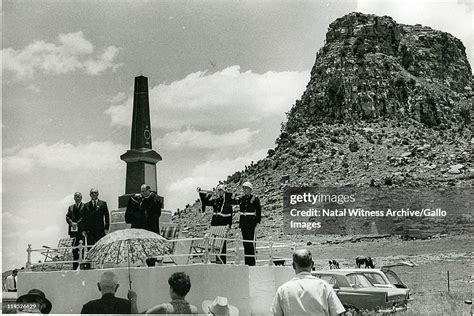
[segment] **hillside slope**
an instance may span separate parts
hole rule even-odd
[[[390,17],[351,13],[331,23],[326,36],[326,42],[316,55],[316,59],[306,91],[290,110],[274,149],[270,149],[266,158],[252,164],[223,180],[233,192],[245,181],[252,181],[256,195],[261,197],[263,208],[262,224],[257,231],[257,238],[267,238],[271,235],[277,238],[303,240],[301,236],[288,236],[283,232],[282,195],[286,186],[354,187],[445,187],[472,188],[474,172],[471,153],[472,75],[462,42],[449,34],[423,26],[398,24]],[[200,215],[200,202],[196,201],[173,218],[193,236],[201,236],[210,223],[210,212]],[[440,232],[473,232],[474,224],[471,214],[457,214],[444,221],[430,220],[426,225]],[[360,234],[369,232],[369,223],[348,223],[340,229],[340,234]],[[393,232],[397,232],[401,226],[410,228],[410,222],[393,226]]]

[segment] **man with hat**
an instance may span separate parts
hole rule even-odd
[[[237,307],[228,304],[228,298],[224,297],[217,296],[214,300],[215,301],[207,300],[203,301],[202,305],[202,309],[204,313],[215,315],[224,316],[237,316],[239,315],[239,311]]]
[[[243,240],[251,240],[246,242],[243,242],[245,258],[245,264],[251,266],[256,266],[255,251],[255,245],[253,241],[255,237],[255,229],[261,220],[261,206],[259,198],[252,194],[253,186],[249,181],[243,183],[242,188],[243,186],[244,195],[237,200],[240,207],[240,217],[239,226],[241,230]]]
[[[84,205],[82,202],[82,194],[79,192],[74,192],[74,199],[75,203],[69,206],[66,216],[66,221],[68,224],[68,233],[71,238],[75,238],[73,246],[78,246],[80,241],[85,241],[82,234],[83,226],[82,220],[83,222]],[[79,260],[79,250],[80,249],[76,248],[72,251],[74,261]],[[73,262],[73,270],[76,270],[80,264],[78,262]]]
[[[17,308],[19,313],[34,313],[49,314],[52,308],[51,302],[46,298],[45,293],[38,289],[32,289],[26,294],[21,296],[16,300]]]
[[[225,191],[225,187],[222,183],[217,186],[217,194],[212,194],[212,192],[207,191],[203,191],[198,186],[197,191],[200,197],[202,205],[202,211],[204,211],[207,206],[212,206],[213,210],[213,215],[211,221],[211,226],[225,226],[227,225],[230,230],[232,223],[233,211],[232,204],[235,203],[233,199],[232,193]],[[226,263],[226,241],[224,241],[221,253],[224,255],[218,257],[218,262]]]

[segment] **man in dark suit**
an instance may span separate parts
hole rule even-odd
[[[118,278],[114,272],[110,271],[105,271],[102,275],[100,280],[97,284],[98,288],[102,295],[101,299],[92,300],[82,306],[81,314],[138,314],[138,310],[136,302],[137,300],[137,294],[133,291],[129,290],[127,296],[129,300],[116,297],[114,296],[119,286]]]
[[[87,245],[94,245],[101,238],[105,236],[106,232],[109,228],[109,224],[110,224],[108,207],[106,202],[98,199],[99,192],[95,187],[90,190],[91,201],[85,204],[83,219],[84,226],[83,230],[83,234],[87,235]]]
[[[142,201],[143,199],[141,194],[134,194],[129,198],[125,214],[125,220],[127,224],[131,224],[131,228],[138,229],[146,229],[146,215],[144,211],[141,207]]]
[[[161,215],[162,204],[157,194],[151,191],[151,187],[144,183],[141,187],[141,193],[131,196],[128,202],[125,217],[126,222],[131,224],[131,228],[144,229],[160,234],[159,225],[159,219]]]
[[[161,211],[162,207],[161,202],[157,194],[151,191],[151,186],[144,184],[141,187],[141,191],[142,199],[141,208],[143,209],[146,216],[146,225],[145,229],[156,233],[160,234],[159,224],[159,220],[161,215]]]
[[[82,202],[82,194],[79,192],[74,192],[74,199],[75,203],[69,206],[66,216],[66,220],[68,224],[68,233],[70,237],[75,239],[73,246],[78,246],[80,241],[84,241],[82,233],[83,227],[83,221],[84,205]],[[72,250],[74,260],[79,260],[79,249],[76,248]],[[73,262],[73,269],[76,270],[80,264],[78,262]]]

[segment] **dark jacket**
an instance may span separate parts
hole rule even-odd
[[[161,211],[162,207],[161,202],[158,196],[154,192],[150,192],[152,193],[146,198],[139,194],[134,195],[129,198],[125,215],[125,219],[126,223],[132,224],[131,228],[137,228],[146,229],[154,232],[159,234],[159,219],[161,215]]]
[[[232,224],[232,220],[233,212],[232,204],[238,204],[232,197],[232,193],[228,192],[225,192],[223,197],[219,196],[213,196],[209,193],[199,193],[200,199],[201,197],[202,208],[204,211],[206,206],[212,206],[213,210],[213,215],[211,221],[211,226],[220,226],[229,225],[229,228]]]
[[[144,209],[141,208],[142,198],[141,194],[135,194],[129,198],[125,214],[125,219],[126,223],[131,224],[131,228],[136,228],[145,229],[146,221],[146,217]]]
[[[100,299],[92,300],[82,306],[81,314],[131,314],[131,301],[124,299],[115,297],[113,293],[105,293]]]
[[[87,232],[99,232],[109,228],[110,221],[109,217],[109,213],[106,201],[97,200],[97,205],[94,209],[92,201],[86,202],[83,215],[83,230]]]
[[[158,196],[154,192],[150,192],[152,193],[146,198],[142,198],[141,208],[144,210],[146,218],[146,224],[145,229],[160,234],[159,225],[159,219],[161,215],[161,211],[162,207],[161,202]]]
[[[252,195],[245,195],[239,198],[238,200],[240,207],[240,214],[239,226],[240,228],[245,227],[249,227],[256,226],[256,224],[260,223],[261,219],[261,206],[258,196]],[[255,213],[255,215],[245,215],[242,213]]]
[[[81,202],[78,208],[76,204],[70,205],[67,212],[66,217],[66,221],[68,224],[68,235],[71,237],[80,237],[83,229],[83,216],[85,205],[85,204]],[[71,232],[71,227],[73,222],[77,223],[78,225],[78,231],[76,232]]]

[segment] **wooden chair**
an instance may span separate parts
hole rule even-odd
[[[177,224],[166,224],[161,227],[161,236],[167,239],[168,240],[174,240],[178,239],[181,229],[179,225]],[[175,241],[171,242],[169,254],[176,254],[176,247],[177,243],[178,242]],[[170,261],[176,264],[180,264],[181,262],[178,257],[174,258],[175,257],[169,257]]]
[[[208,243],[206,246],[206,239],[196,242],[192,241],[190,248],[190,252],[192,255],[198,255],[197,257],[204,261],[204,256],[206,249],[210,254],[209,260],[216,263],[218,262],[223,263],[219,255],[222,254],[223,246],[225,240],[221,238],[227,238],[228,236],[229,229],[227,225],[223,226],[212,226],[207,234],[208,239]],[[190,256],[195,257],[197,256]]]
[[[72,253],[72,249],[65,248],[63,247],[73,247],[76,238],[64,238],[59,240],[57,248],[53,248],[42,245],[47,250],[40,253],[45,256],[42,267],[42,270],[44,270],[46,264],[50,265],[51,264],[57,266],[61,271],[65,262],[57,263],[56,264],[53,262],[60,261],[68,261],[73,260]],[[65,249],[59,249],[63,248]]]

